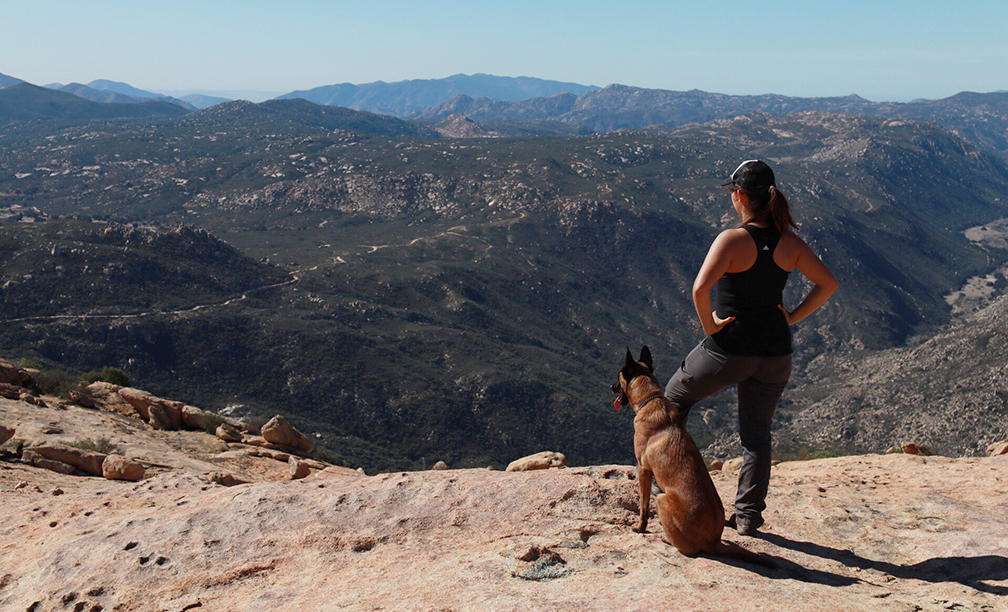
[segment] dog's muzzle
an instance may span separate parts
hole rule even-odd
[[[619,411],[624,406],[629,405],[629,400],[625,393],[622,389],[619,382],[615,382],[611,387],[611,392],[619,394],[614,402],[614,406],[615,410]]]

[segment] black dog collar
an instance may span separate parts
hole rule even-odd
[[[659,397],[664,397],[664,392],[658,392],[649,396],[643,401],[639,405],[635,410],[635,412],[640,410],[647,404],[653,400]]]

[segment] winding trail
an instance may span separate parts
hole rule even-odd
[[[164,311],[147,311],[138,313],[61,315],[43,315],[0,320],[4,324],[26,322],[35,322],[69,320],[133,319],[151,316],[165,316],[185,314],[211,308],[227,306],[233,303],[245,300],[249,294],[270,289],[293,284],[299,281],[300,277],[292,273],[291,278],[285,281],[252,288],[242,292],[239,296],[233,297],[221,302],[202,304],[187,308]]]

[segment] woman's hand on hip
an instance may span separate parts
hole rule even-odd
[[[713,335],[719,332],[728,324],[735,320],[736,316],[730,316],[726,318],[720,318],[715,310],[711,313],[714,326],[709,329],[705,329],[705,333],[708,335]]]
[[[779,303],[778,307],[783,313],[787,322],[788,326],[792,326],[792,314]]]

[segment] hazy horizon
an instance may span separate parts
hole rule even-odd
[[[392,82],[479,73],[513,77],[522,76],[600,86],[616,83],[653,89],[706,91],[734,95],[776,94],[806,97],[857,95],[880,102],[944,98],[962,91],[992,92],[1008,89],[1008,45],[1000,30],[1008,15],[1008,3],[985,0],[951,8],[937,2],[874,3],[860,0],[830,7],[801,2],[721,3],[715,6],[645,1],[628,6],[612,2],[558,3],[450,1],[431,6],[399,0],[381,3],[308,1],[282,7],[261,0],[207,4],[186,0],[166,5],[104,0],[83,4],[62,0],[16,1],[8,2],[0,29],[0,72],[36,84],[114,80],[150,91],[261,98],[338,83]]]

